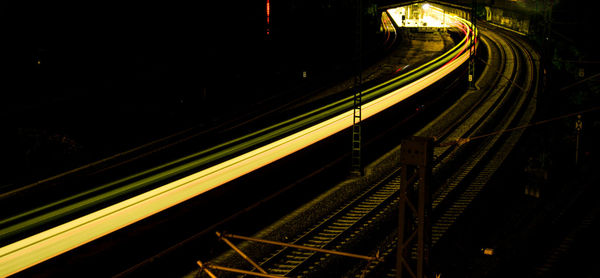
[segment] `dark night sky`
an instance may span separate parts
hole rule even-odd
[[[73,107],[79,105],[95,109],[98,114],[102,111],[99,107],[110,106],[119,102],[130,103],[161,103],[180,100],[182,94],[197,93],[207,86],[213,86],[233,71],[243,68],[244,61],[239,59],[257,50],[262,39],[263,24],[259,7],[255,7],[255,11],[239,5],[217,5],[213,3],[180,4],[147,2],[136,4],[79,1],[75,3],[64,4],[49,2],[30,4],[19,2],[4,5],[10,41],[5,54],[8,62],[3,65],[9,73],[8,84],[4,84],[4,103],[26,123],[56,125],[72,124],[67,117],[58,117],[54,123],[50,119],[59,112],[47,107],[55,103],[67,105],[58,110],[72,110],[70,114],[86,113],[85,109]],[[49,117],[39,117],[38,113],[53,114]],[[41,63],[38,67],[35,60],[39,57]],[[240,44],[245,54],[240,53]]]
[[[207,5],[200,7],[180,5],[161,5],[147,2],[139,5],[110,4],[105,2],[90,3],[84,0],[85,4],[78,3],[58,4],[45,2],[37,5],[24,5],[8,8],[10,30],[15,38],[14,46],[18,52],[18,59],[32,59],[25,52],[36,52],[41,49],[51,56],[54,64],[70,72],[76,72],[82,69],[91,70],[109,69],[123,72],[136,70],[129,67],[137,56],[153,56],[174,61],[192,60],[218,48],[217,44],[220,33],[217,26],[226,26],[222,23],[217,23],[218,17],[212,15],[207,11],[213,8]],[[202,38],[217,38],[209,41]]]
[[[200,123],[214,110],[235,111],[237,106],[229,106],[230,101],[240,105],[256,96],[265,97],[266,85],[282,86],[299,78],[301,68],[333,63],[352,52],[352,33],[343,27],[348,25],[348,4],[343,1],[328,1],[338,6],[328,7],[319,1],[271,2],[272,38],[265,40],[265,0],[247,1],[156,2],[90,1],[44,2],[11,1],[2,3],[1,15],[7,32],[7,47],[1,52],[3,72],[7,73],[1,86],[0,116],[8,126],[25,127],[29,129],[5,129],[0,144],[6,161],[19,171],[33,165],[55,165],[56,161],[73,160],[72,164],[101,158]],[[74,143],[81,154],[71,154],[68,147],[52,148],[54,138],[66,137]],[[203,88],[207,88],[207,99],[202,98]],[[50,154],[43,148],[50,148]]]
[[[322,22],[334,13],[331,9],[327,15],[318,14],[322,5],[317,1],[298,4],[272,3],[272,41],[269,46],[265,40],[265,1],[255,1],[184,3],[163,3],[145,2],[139,3],[81,2],[64,4],[47,2],[32,4],[22,2],[5,4],[5,13],[10,40],[9,49],[5,54],[10,62],[5,65],[10,71],[11,93],[6,94],[17,103],[30,103],[36,99],[40,101],[74,91],[86,91],[93,95],[100,93],[107,97],[114,93],[123,96],[123,89],[129,94],[167,89],[173,91],[197,90],[206,86],[219,86],[219,81],[228,80],[233,76],[246,75],[268,70],[268,60],[284,57],[288,64],[293,64],[312,56],[319,48],[328,49],[334,54],[349,44],[332,44],[333,39],[344,36],[343,24],[333,20]],[[41,58],[41,65],[37,67],[34,60]]]

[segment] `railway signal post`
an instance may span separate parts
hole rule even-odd
[[[432,167],[433,153],[433,139],[424,137],[414,137],[402,141],[400,157],[401,163],[401,177],[399,211],[399,227],[396,269],[396,277],[416,277],[420,278],[428,277],[429,251],[431,244],[431,226],[429,220],[431,213],[431,200],[429,191]],[[416,243],[416,256],[410,253]],[[419,179],[413,183],[417,177]]]

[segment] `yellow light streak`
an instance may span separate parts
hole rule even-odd
[[[4,277],[18,272],[89,242],[185,201],[282,158],[343,130],[352,125],[353,110],[348,110],[336,116],[261,147],[211,167],[92,213],[24,239],[0,248],[0,276]],[[468,59],[468,51],[462,51],[461,55],[443,66],[411,83],[363,105],[363,120],[368,118],[411,96],[439,80],[458,67]],[[468,40],[463,43],[463,49],[468,47]]]

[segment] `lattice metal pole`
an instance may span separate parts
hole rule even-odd
[[[362,101],[362,93],[361,89],[362,79],[362,62],[363,58],[362,41],[363,40],[362,35],[362,0],[357,0],[356,25],[357,44],[356,47],[358,60],[357,63],[357,70],[354,82],[354,91],[353,114],[352,139],[352,172],[361,175],[363,174],[362,159],[362,132],[361,123],[362,115],[361,111]]]
[[[472,24],[471,41],[471,43],[469,49],[470,55],[468,79],[469,79],[469,85],[471,89],[476,89],[475,82],[475,47],[475,41],[476,37],[475,31],[476,17],[475,12],[476,14],[476,0],[472,0],[472,7],[470,15],[470,20]]]
[[[362,145],[361,122],[361,94],[360,89],[357,88],[354,97],[354,111],[352,133],[352,171],[358,174],[362,175]]]

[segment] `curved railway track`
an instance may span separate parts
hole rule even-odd
[[[523,131],[516,131],[508,134],[498,133],[464,144],[466,138],[477,138],[481,135],[529,122],[534,114],[539,80],[538,55],[524,41],[501,32],[494,32],[483,23],[482,41],[488,50],[487,66],[478,82],[479,90],[470,90],[452,107],[415,135],[424,136],[435,136],[439,145],[435,150],[435,165],[433,170],[432,227],[432,246],[438,243],[475,199],[515,145]],[[332,212],[325,218],[291,240],[294,244],[342,251],[374,254],[380,253],[382,260],[363,264],[350,270],[344,276],[352,275],[380,277],[384,275],[394,275],[394,260],[397,231],[393,227],[398,200],[400,180],[399,168],[388,177],[366,189],[360,194]],[[356,264],[333,256],[287,248],[282,248],[260,260],[262,267],[269,273],[289,277],[322,276],[326,269],[335,266]],[[381,235],[381,225],[392,229],[376,246],[365,247],[365,238],[374,233]]]

